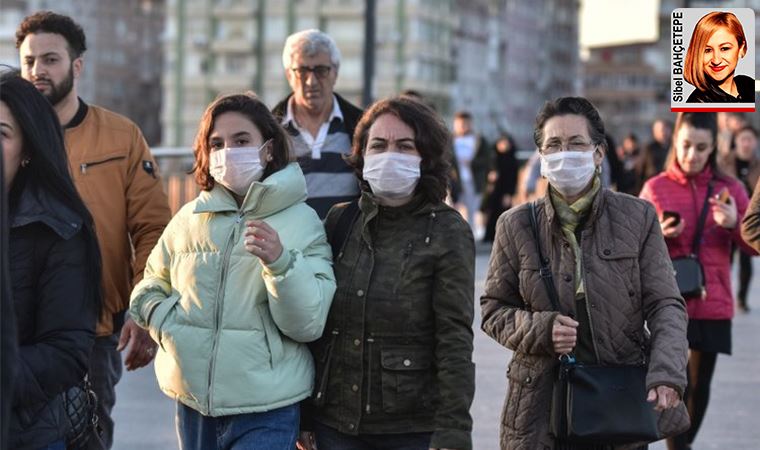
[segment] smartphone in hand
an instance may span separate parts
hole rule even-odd
[[[725,204],[731,203],[730,202],[730,195],[728,189],[724,188],[716,195],[716,199],[721,202]]]
[[[674,218],[675,219],[673,223],[672,222],[672,226],[676,226],[680,223],[681,219],[681,215],[677,212],[671,211],[663,211],[663,221],[664,221],[670,218]]]

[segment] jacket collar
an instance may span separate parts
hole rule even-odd
[[[706,185],[714,176],[712,168],[708,165],[698,174],[691,176],[687,175],[680,167],[676,160],[667,168],[666,173],[669,178],[681,185],[685,185],[692,181],[696,182],[699,185]]]
[[[211,191],[204,191],[199,194],[193,213],[204,213],[239,212],[246,214],[253,214],[253,217],[266,217],[283,210],[297,203],[304,201],[307,197],[305,180],[302,171],[297,163],[289,163],[286,167],[270,175],[261,182],[253,182],[240,208],[237,204],[232,194],[217,182]]]
[[[443,204],[435,204],[428,201],[424,194],[418,193],[407,204],[396,207],[383,206],[378,203],[376,198],[369,190],[363,190],[359,199],[359,207],[362,212],[362,236],[366,243],[371,246],[370,223],[379,215],[393,219],[408,216],[415,216],[429,214],[444,208]]]
[[[50,228],[64,240],[70,239],[83,227],[83,220],[79,215],[60,200],[44,191],[35,183],[28,182],[22,187],[21,192],[15,205],[10,212],[10,228],[22,227],[37,222],[42,223]]]
[[[586,221],[586,226],[588,226],[596,222],[596,221],[600,215],[605,203],[605,196],[610,194],[606,188],[600,187],[592,203],[591,211]],[[546,189],[546,193],[543,198],[544,210],[549,224],[552,230],[559,232],[561,232],[561,226],[558,220],[555,226],[555,219],[558,219],[556,211],[551,200],[551,189],[550,187]]]

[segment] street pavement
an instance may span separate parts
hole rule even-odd
[[[697,450],[715,449],[750,450],[760,449],[760,414],[754,408],[760,407],[760,295],[760,279],[752,285],[750,305],[755,308],[750,314],[738,314],[733,325],[734,352],[732,356],[719,355],[712,386],[711,401],[702,427],[692,449]],[[159,391],[152,366],[135,372],[126,373],[117,387],[117,403],[114,412],[116,424],[114,450],[161,450],[178,448],[174,424],[175,404]],[[475,450],[498,450],[499,418],[506,389],[506,367],[511,353],[487,337],[480,329],[478,298],[483,290],[489,254],[481,250],[476,258],[476,321],[474,325],[476,376],[476,391],[472,412],[474,422],[473,437]],[[665,450],[665,445],[661,442],[650,445],[650,450]],[[755,259],[755,274],[760,273],[760,263]]]

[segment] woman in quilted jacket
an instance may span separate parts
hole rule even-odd
[[[686,401],[691,419],[691,429],[670,441],[671,448],[688,449],[694,440],[705,413],[709,397],[711,380],[719,353],[731,354],[731,320],[734,314],[730,264],[733,243],[749,254],[757,254],[741,238],[740,224],[748,206],[748,196],[741,182],[723,173],[718,167],[716,156],[717,122],[715,113],[680,113],[673,134],[673,142],[665,171],[647,182],[640,195],[655,205],[670,257],[674,259],[690,255],[696,237],[698,258],[705,276],[705,287],[700,295],[687,297],[689,356]],[[701,214],[704,208],[705,216],[701,236],[697,236]]]
[[[9,217],[8,253],[10,284],[15,312],[14,324],[19,347],[12,363],[13,391],[2,393],[11,399],[8,448],[19,450],[64,450],[70,444],[81,443],[86,433],[79,435],[67,416],[64,397],[82,400],[86,394],[80,387],[85,377],[95,339],[95,330],[100,304],[100,254],[91,215],[76,190],[69,173],[62,131],[54,109],[33,85],[13,72],[8,71],[0,74],[0,129],[5,187],[8,193]]]
[[[289,161],[289,139],[263,102],[248,93],[221,97],[208,107],[201,122],[195,145],[195,177],[203,192],[174,216],[147,261],[144,278],[132,292],[130,312],[136,323],[147,328],[159,347],[155,365],[161,390],[177,401],[176,423],[181,449],[196,450],[258,449],[291,450],[295,447],[299,426],[299,402],[311,394],[314,376],[313,360],[305,343],[321,336],[335,288],[330,249],[322,225],[315,211],[306,205],[306,183],[298,164]]]
[[[547,103],[537,117],[534,139],[540,152],[542,175],[548,179],[550,189],[544,198],[535,202],[535,228],[545,261],[540,261],[533,232],[531,207],[527,204],[506,212],[499,220],[481,304],[483,330],[498,342],[515,352],[508,368],[509,387],[502,418],[501,449],[617,449],[610,441],[589,447],[550,430],[553,388],[560,356],[565,355],[585,364],[647,366],[645,386],[640,393],[640,402],[648,400],[659,415],[660,437],[686,429],[686,413],[680,402],[686,383],[686,317],[684,301],[678,293],[655,210],[650,203],[602,188],[599,170],[607,149],[603,123],[595,107],[585,98],[565,97]],[[553,289],[548,289],[541,266],[547,263],[553,279]],[[634,441],[627,448],[642,444]],[[600,411],[606,417],[611,411]]]

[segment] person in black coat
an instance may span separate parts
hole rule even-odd
[[[519,165],[515,155],[516,151],[515,140],[507,133],[501,133],[493,148],[495,153],[494,165],[488,176],[488,183],[481,208],[487,216],[485,232],[483,242],[494,242],[496,223],[500,215],[512,206],[512,199],[516,190]]]
[[[80,385],[85,378],[95,336],[95,328],[100,306],[100,257],[91,216],[76,191],[68,169],[62,131],[53,108],[34,86],[8,70],[0,75],[0,130],[2,134],[5,188],[9,193],[9,253],[10,281],[19,347],[13,366],[15,383],[11,401],[9,449],[64,449],[73,427],[65,411],[63,394]]]

